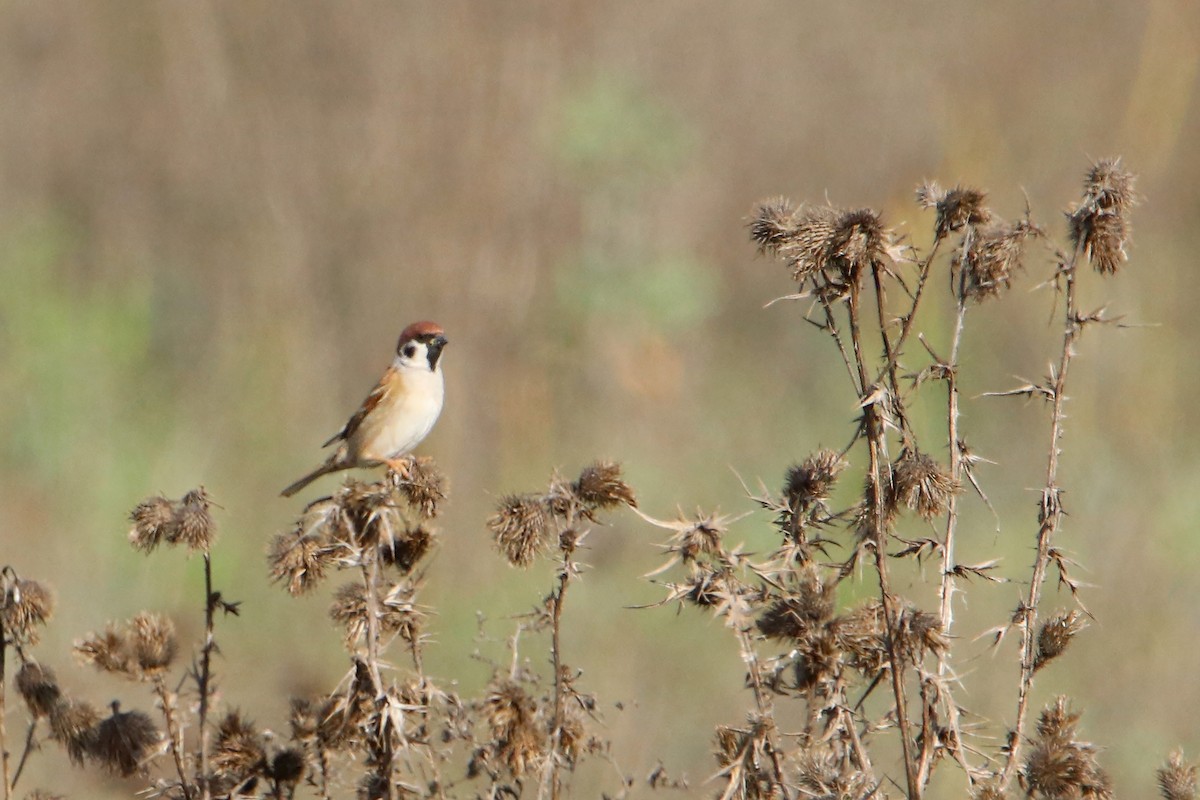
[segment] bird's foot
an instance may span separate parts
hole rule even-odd
[[[384,463],[391,474],[395,476],[395,480],[400,481],[408,481],[411,477],[411,469],[413,462],[411,457],[405,456],[405,457],[390,459],[385,459]]]

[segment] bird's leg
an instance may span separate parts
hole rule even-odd
[[[408,480],[411,476],[411,471],[412,461],[411,457],[405,456],[400,458],[384,459],[384,463],[390,472],[396,476],[397,480],[404,481]]]

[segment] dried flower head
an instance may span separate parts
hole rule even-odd
[[[414,527],[408,527],[398,532],[396,537],[379,545],[379,556],[382,563],[395,567],[403,574],[409,574],[421,559],[429,552],[434,542],[434,533],[426,527],[419,525]]]
[[[1080,612],[1072,610],[1067,612],[1060,613],[1042,624],[1037,639],[1037,649],[1033,670],[1038,670],[1051,660],[1062,654],[1075,636],[1087,626]]]
[[[129,624],[130,631],[129,642],[132,648],[132,656],[139,669],[144,675],[151,676],[157,675],[167,669],[173,661],[177,652],[177,641],[173,622],[166,616],[142,612],[133,618]]]
[[[962,269],[965,262],[962,287],[964,297],[979,302],[998,296],[1011,286],[1013,274],[1022,267],[1025,240],[1031,236],[1040,235],[1041,231],[1025,219],[1012,224],[1004,223],[995,224],[979,230],[970,240],[965,253],[956,253],[952,263],[954,269]]]
[[[1096,762],[1094,745],[1074,739],[1080,714],[1068,710],[1065,697],[1059,697],[1054,704],[1043,711],[1037,727],[1037,737],[1025,761],[1023,775],[1030,794],[1036,794],[1047,800],[1073,800],[1077,798],[1092,798],[1106,800],[1111,797],[1111,783],[1107,774]]]
[[[320,709],[311,699],[296,697],[292,697],[290,703],[289,723],[292,739],[304,743],[313,741],[316,737],[320,724]]]
[[[134,547],[147,553],[153,551],[163,540],[175,540],[177,527],[175,504],[163,496],[154,496],[138,504],[129,515],[132,525],[128,537]]]
[[[877,212],[864,208],[842,212],[837,221],[829,245],[831,258],[846,279],[850,280],[861,270],[883,262],[889,240],[889,234]]]
[[[847,461],[834,451],[826,449],[809,456],[804,462],[789,467],[785,474],[783,493],[790,508],[794,511],[799,511],[815,503],[821,503],[827,500],[837,478],[848,465]]]
[[[309,533],[299,524],[292,532],[277,535],[273,540],[269,549],[268,560],[271,567],[271,576],[274,581],[286,581],[287,591],[295,597],[315,587],[324,577],[327,568],[333,565],[335,558],[335,549],[327,539],[318,533]]]
[[[941,620],[938,615],[923,611],[908,605],[899,615],[895,637],[898,651],[904,655],[915,665],[919,666],[921,659],[928,650],[936,654],[945,653],[950,643],[943,632]]]
[[[82,765],[86,756],[91,755],[97,747],[98,728],[101,717],[99,712],[87,702],[64,698],[52,708],[50,715],[51,736],[65,748],[71,761],[77,765]]]
[[[376,593],[376,613],[381,632],[387,634],[398,634],[406,641],[412,642],[419,634],[424,614],[414,603],[415,589],[408,582],[392,586],[386,595]],[[346,627],[345,645],[351,649],[366,635],[369,616],[366,590],[362,583],[348,583],[338,588],[329,612],[331,619]]]
[[[766,638],[800,640],[813,635],[815,631],[831,619],[834,609],[834,584],[822,585],[816,570],[811,568],[803,571],[803,577],[799,584],[785,596],[775,599],[757,620],[757,626]]]
[[[1069,232],[1073,247],[1081,248],[1096,270],[1102,274],[1114,274],[1128,257],[1125,248],[1130,237],[1131,227],[1127,213],[1140,200],[1134,190],[1135,176],[1123,168],[1119,158],[1101,160],[1092,166],[1084,180],[1084,198],[1068,212]]]
[[[795,236],[797,231],[796,210],[786,198],[778,197],[763,202],[758,205],[749,224],[751,238],[757,246],[760,253],[772,255],[778,253],[781,247]]]
[[[543,754],[543,733],[537,722],[537,703],[516,683],[509,680],[492,684],[484,701],[484,715],[490,729],[494,755],[515,777],[519,777],[534,769],[541,761]]]
[[[5,633],[19,642],[34,645],[40,640],[40,629],[53,617],[54,601],[52,593],[45,585],[33,580],[16,578],[11,572],[6,570],[3,581],[4,593],[0,615]]]
[[[510,495],[502,498],[495,514],[488,520],[487,524],[493,535],[497,547],[511,565],[525,567],[530,565],[539,553],[545,549],[549,542],[548,516],[546,507],[541,498],[533,495]]]
[[[215,535],[215,525],[209,510],[211,501],[204,487],[199,487],[184,495],[177,512],[177,521],[174,538],[169,539],[184,545],[193,551],[209,551]]]
[[[132,654],[128,639],[128,633],[125,627],[110,622],[103,633],[90,633],[81,640],[76,642],[73,649],[76,656],[81,662],[91,665],[102,671],[133,677],[137,677],[137,670],[131,658]]]
[[[161,741],[161,736],[150,717],[139,711],[121,712],[114,702],[112,714],[97,725],[95,747],[93,755],[97,762],[118,774],[127,777],[138,771],[144,761],[152,754],[150,749]]]
[[[935,234],[939,239],[965,226],[977,227],[987,224],[991,219],[991,213],[986,206],[986,193],[977,188],[959,186],[944,192],[935,182],[928,182],[918,187],[916,194],[918,204],[925,208],[935,208],[937,212]]]
[[[293,747],[284,749],[276,753],[271,760],[269,775],[271,779],[286,787],[292,787],[299,783],[305,776],[307,765],[303,749]]]
[[[217,730],[210,763],[215,774],[228,780],[241,781],[253,775],[264,774],[267,765],[264,741],[252,723],[242,717],[238,711],[230,711],[221,721]]]
[[[1182,751],[1176,750],[1170,756],[1167,762],[1158,770],[1157,775],[1160,792],[1164,800],[1196,800],[1197,794],[1197,764],[1185,762]]]
[[[837,645],[845,654],[848,664],[868,679],[873,679],[886,665],[889,659],[886,633],[887,628],[882,605],[879,600],[871,600],[832,621],[830,626]]]
[[[424,457],[410,457],[407,462],[407,468],[402,472],[390,472],[389,477],[393,483],[404,495],[410,505],[426,520],[432,519],[438,515],[441,504],[447,496],[447,481],[445,475],[438,470],[432,459]]]
[[[802,284],[815,274],[824,270],[830,261],[831,244],[837,229],[840,212],[828,205],[801,208],[794,216],[794,232],[778,249],[779,255],[784,258],[792,272],[792,277],[798,284]]]
[[[927,520],[944,513],[947,509],[950,498],[961,491],[961,484],[952,478],[947,470],[930,457],[915,450],[905,449],[894,464],[891,503],[892,508],[903,505],[915,511]]]
[[[622,480],[622,470],[618,463],[604,461],[598,461],[584,469],[572,487],[573,492],[585,506],[598,509],[609,509],[622,504],[636,508],[637,504],[632,488]]]
[[[996,781],[990,780],[978,783],[971,796],[973,800],[1004,800],[1005,794],[1003,790]]]
[[[16,675],[16,687],[34,719],[49,717],[55,707],[60,701],[62,694],[53,670],[32,661],[25,661]]]
[[[173,661],[177,651],[177,644],[173,622],[165,616],[142,612],[127,622],[120,624],[110,623],[103,633],[91,633],[74,645],[75,654],[81,661],[103,671],[120,674],[133,679],[144,680],[162,673]]]
[[[327,530],[329,536],[354,548],[378,545],[392,540],[405,526],[405,521],[400,509],[402,499],[397,491],[390,485],[382,482],[370,483],[349,479],[338,491],[333,498],[334,508],[326,510]]]

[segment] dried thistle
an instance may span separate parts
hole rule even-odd
[[[1068,211],[1069,235],[1073,247],[1081,248],[1096,270],[1102,274],[1114,274],[1128,258],[1125,247],[1130,237],[1131,229],[1128,212],[1140,200],[1134,190],[1135,175],[1123,169],[1119,158],[1100,160],[1092,166],[1085,178],[1083,200]]]
[[[947,470],[930,457],[916,450],[904,449],[893,466],[892,492],[889,505],[893,508],[903,505],[915,511],[927,521],[947,511],[950,498],[961,491],[961,484],[952,478]]]
[[[828,206],[805,207],[794,215],[794,233],[778,248],[779,255],[783,257],[792,272],[792,277],[798,284],[802,284],[815,274],[824,271],[830,260],[831,244],[836,231],[839,215],[838,210]]]
[[[432,459],[412,457],[407,460],[407,469],[402,473],[388,473],[394,485],[403,493],[411,506],[426,520],[434,518],[438,515],[441,503],[447,496],[447,481],[445,475],[438,470]]]
[[[328,536],[353,548],[379,545],[392,540],[407,526],[400,510],[401,498],[391,485],[383,483],[367,483],[349,479],[332,498],[337,510],[328,519]]]
[[[413,602],[415,591],[411,584],[395,584],[386,595],[377,592],[376,609],[381,632],[389,634],[399,634],[405,641],[414,642],[419,634],[424,615]],[[362,583],[349,583],[338,588],[329,612],[331,619],[346,628],[345,644],[350,649],[366,635],[369,615],[366,590]]]
[[[605,461],[598,461],[584,469],[572,487],[573,492],[585,506],[597,509],[609,509],[623,504],[636,509],[637,505],[633,490],[622,478],[621,466],[617,463]]]
[[[970,240],[965,253],[956,253],[952,263],[953,269],[965,268],[962,289],[964,297],[979,302],[998,296],[1010,287],[1014,273],[1022,267],[1025,240],[1031,236],[1040,235],[1041,231],[1026,219],[1011,224],[1000,223],[978,230]]]
[[[1197,794],[1197,764],[1185,762],[1182,751],[1177,749],[1170,756],[1167,762],[1158,770],[1157,775],[1160,792],[1164,800],[1196,800]]]
[[[873,599],[834,620],[831,624],[832,633],[839,647],[846,655],[848,664],[867,678],[873,679],[888,663],[887,628],[882,605],[879,600]]]
[[[269,772],[269,778],[286,787],[293,787],[304,778],[307,768],[304,752],[298,748],[287,748],[278,752],[272,757]]]
[[[541,498],[533,495],[509,495],[502,499],[495,514],[486,522],[492,533],[497,547],[512,566],[527,567],[545,549],[549,542],[547,510]]]
[[[772,255],[778,253],[781,248],[797,234],[796,210],[786,198],[778,197],[760,203],[756,209],[749,225],[751,239],[757,246],[760,253]]]
[[[0,610],[5,633],[20,643],[36,645],[40,639],[40,629],[52,618],[54,610],[54,598],[48,587],[34,580],[14,578],[7,570],[5,574],[3,604]]]
[[[381,563],[392,566],[404,574],[410,573],[421,559],[429,552],[434,542],[434,532],[422,526],[404,528],[396,537],[389,541],[380,543],[379,554]]]
[[[809,456],[804,462],[789,467],[785,474],[783,493],[788,505],[795,513],[815,503],[822,503],[827,500],[837,478],[848,467],[848,462],[837,452],[826,449]]]
[[[1034,670],[1038,670],[1051,660],[1062,654],[1073,639],[1086,625],[1082,615],[1073,610],[1068,612],[1061,613],[1043,623],[1038,634]]]
[[[270,546],[268,556],[273,581],[286,581],[287,591],[294,596],[302,594],[313,588],[324,578],[326,569],[335,563],[334,549],[325,537],[316,533],[308,533],[299,525],[294,531],[275,536]]]
[[[177,643],[173,623],[165,616],[142,612],[123,624],[110,623],[103,633],[90,633],[74,645],[75,655],[85,664],[90,664],[103,671],[122,675],[137,680],[145,680],[161,673],[172,663],[177,651]]]
[[[165,616],[142,611],[129,622],[130,635],[128,640],[132,648],[133,660],[144,675],[153,676],[166,670],[174,660],[177,650],[177,641],[173,622]]]
[[[1111,797],[1111,783],[1107,774],[1095,760],[1095,747],[1089,743],[1077,741],[1075,737],[1079,714],[1068,710],[1065,697],[1059,697],[1054,704],[1044,710],[1038,724],[1038,736],[1026,759],[1023,773],[1025,784],[1030,792],[1048,800],[1073,800],[1077,798],[1092,798],[1106,800]]]
[[[992,217],[990,210],[986,206],[986,193],[978,188],[958,186],[944,192],[935,182],[928,182],[918,187],[916,197],[918,204],[925,208],[935,208],[937,213],[935,228],[935,234],[939,239],[965,226],[979,227],[988,223]]]
[[[492,684],[484,701],[484,714],[491,733],[491,745],[494,755],[515,777],[519,777],[534,769],[541,763],[544,753],[543,733],[537,722],[537,707],[535,701],[516,683],[509,680]]]
[[[249,777],[265,773],[267,765],[265,747],[262,737],[251,722],[243,718],[238,711],[231,711],[220,721],[209,764],[216,775],[227,780],[242,781]]]
[[[103,633],[90,633],[81,640],[76,642],[73,649],[76,656],[82,663],[89,664],[102,671],[136,678],[138,673],[131,657],[127,628],[110,622]]]
[[[757,620],[756,625],[766,638],[799,640],[809,636],[831,619],[834,609],[833,584],[823,585],[814,569],[807,569],[797,587],[785,596],[775,599]]]
[[[99,712],[92,706],[84,701],[76,701],[69,698],[64,698],[51,709],[50,718],[51,737],[65,747],[71,761],[77,765],[82,765],[86,756],[91,755],[97,747],[98,727],[101,717]]]
[[[151,754],[151,748],[161,742],[161,735],[148,715],[140,711],[121,712],[114,702],[112,714],[97,725],[95,744],[92,754],[97,762],[121,776],[128,777],[138,771],[142,764]]]
[[[829,246],[831,259],[838,267],[844,277],[849,281],[861,270],[880,263],[884,260],[890,236],[877,212],[867,208],[843,211],[837,220]]]
[[[26,661],[18,671],[15,680],[17,689],[34,719],[49,717],[61,698],[62,693],[53,670],[32,661]]]
[[[174,537],[169,537],[169,541],[181,543],[193,551],[209,551],[215,535],[215,525],[209,510],[211,501],[204,487],[198,487],[184,496],[178,509]]]
[[[138,504],[130,514],[132,526],[127,537],[134,547],[147,553],[152,552],[162,541],[173,541],[176,537],[177,524],[175,506],[173,502],[162,496],[155,496]]]

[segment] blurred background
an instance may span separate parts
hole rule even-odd
[[[1195,417],[1200,175],[1200,6],[1187,0],[1122,3],[613,2],[59,2],[4,0],[0,23],[0,561],[55,587],[59,612],[36,656],[57,668],[67,689],[95,702],[150,707],[142,687],[109,684],[72,663],[71,641],[146,607],[171,613],[190,642],[201,629],[202,565],[176,552],[137,555],[125,543],[127,511],[144,496],[206,486],[218,504],[217,586],[243,613],[219,622],[223,703],[284,731],[287,695],[332,689],[347,664],[323,594],[293,600],[268,583],[263,548],[303,507],[277,492],[324,457],[318,445],[341,426],[390,360],[398,331],[412,319],[435,318],[448,330],[447,401],[440,425],[421,448],[450,474],[452,493],[422,599],[436,611],[426,665],[445,687],[473,693],[490,677],[475,651],[502,660],[513,616],[536,606],[550,588],[550,565],[516,572],[494,553],[484,523],[500,494],[540,487],[555,468],[571,474],[597,456],[621,461],[646,513],[668,518],[678,507],[752,511],[739,479],[776,489],[788,463],[847,440],[855,411],[837,351],[803,320],[803,304],[763,305],[792,289],[783,266],[754,256],[744,225],[756,201],[771,196],[880,209],[888,224],[927,244],[933,219],[911,199],[922,178],[982,186],[1001,216],[1031,214],[1057,236],[1090,160],[1117,154],[1140,176],[1131,263],[1113,280],[1087,273],[1083,303],[1148,327],[1088,329],[1073,368],[1063,474],[1069,518],[1060,544],[1078,560],[1094,622],[1065,658],[1038,676],[1036,706],[1065,691],[1084,709],[1083,734],[1101,744],[1119,796],[1151,793],[1154,769],[1176,743],[1195,756],[1200,572],[1200,451]],[[626,512],[591,536],[586,577],[568,599],[566,657],[596,694],[617,763],[640,780],[659,760],[705,797],[714,724],[741,722],[751,703],[731,636],[694,611],[628,609],[662,596],[640,576],[660,563],[660,533]],[[960,555],[965,563],[999,557],[1008,583],[973,587],[961,616],[963,701],[998,733],[1013,720],[1017,654],[1010,640],[993,657],[975,637],[1015,609],[1031,559],[1048,421],[1044,406],[976,396],[1044,376],[1059,342],[1052,291],[1030,291],[1051,273],[1039,247],[1009,295],[972,311],[963,348],[966,440],[995,463],[979,473],[1000,518],[968,499]],[[89,796],[130,796],[137,782],[96,785],[48,746],[21,782]],[[761,553],[774,543],[763,514],[740,520],[730,537]],[[949,298],[941,280],[923,328],[933,345],[946,343]],[[617,788],[616,774],[604,764],[575,780],[582,797]],[[940,387],[924,389],[932,438],[944,403]],[[947,767],[941,795],[962,796],[962,778]],[[916,572],[900,590],[933,606]],[[530,641],[524,654],[543,667],[543,643]],[[1046,610],[1069,605],[1051,591]]]

